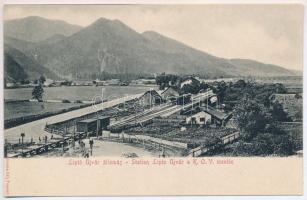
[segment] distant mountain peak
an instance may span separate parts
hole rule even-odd
[[[93,22],[93,24],[98,23],[104,23],[110,21],[109,19],[102,17],[99,18]]]
[[[141,34],[145,35],[149,35],[162,36],[162,35],[154,31],[150,30],[146,31],[145,31]]]
[[[49,19],[37,16],[27,16],[29,17],[7,20],[4,23],[4,36],[7,36],[26,41],[35,42],[39,42],[44,40],[56,34],[60,34],[62,35],[69,36],[79,31],[83,27],[76,25],[70,24],[62,20]]]
[[[92,23],[92,25],[95,24],[95,25],[100,24],[104,24],[108,23],[113,24],[124,24],[124,23],[117,19],[110,19],[102,17],[99,18]]]
[[[29,16],[24,18],[25,19],[44,19],[49,20],[45,18],[44,17],[36,16]]]
[[[43,18],[45,17],[35,16],[26,16],[28,17],[20,18],[5,20],[6,21],[12,21],[27,20],[37,20],[35,21],[40,20],[47,20],[45,21],[50,20],[52,19]]]
[[[36,62],[52,71],[60,74],[76,76],[83,73],[88,74],[101,72],[102,66],[105,72],[118,74],[127,73],[135,74],[144,73],[159,73],[196,74],[207,77],[219,77],[250,76],[290,75],[293,73],[288,70],[278,66],[266,64],[251,60],[245,59],[226,59],[217,57],[196,49],[176,40],[151,30],[140,33],[137,32],[119,20],[115,19],[99,18],[88,26],[78,31],[72,30],[73,27],[63,24],[53,20],[47,21],[36,26],[31,25],[27,22],[40,17],[32,16],[32,18],[25,19],[9,24],[5,24],[5,43],[9,44],[21,51],[31,59],[35,53],[37,59],[34,63],[27,59],[31,65],[24,66],[18,65],[12,60],[12,68],[16,68],[20,67],[28,69],[25,67],[34,65]],[[7,38],[9,36],[20,40]],[[37,67],[29,69],[35,69],[37,72]],[[13,57],[17,61],[18,57]],[[31,70],[25,70],[27,73]],[[26,41],[34,42],[33,44]],[[62,31],[66,29],[65,33]]]
[[[100,18],[95,21],[90,25],[88,26],[106,26],[104,25],[113,26],[119,26],[124,27],[128,29],[129,29],[133,30],[132,29],[121,21],[117,19],[109,19],[102,17]]]
[[[141,37],[139,33],[138,33],[134,30],[121,21],[117,19],[107,19],[102,17],[98,19],[88,26],[83,29],[83,31],[85,30],[95,34],[105,33],[109,35],[120,35],[122,36],[134,38],[136,35]]]
[[[28,17],[20,18],[12,19],[8,20],[4,20],[7,22],[20,21],[27,21],[31,23],[36,22],[34,23],[40,22],[44,22],[46,23],[51,22],[60,23],[73,26],[77,26],[81,28],[81,26],[75,24],[71,24],[63,20],[56,19],[52,19],[46,18],[39,16],[26,16]]]

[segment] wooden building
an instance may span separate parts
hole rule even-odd
[[[108,127],[110,123],[110,117],[106,116],[102,116],[98,117],[98,118],[99,119],[95,118],[88,119],[77,122],[77,132],[89,132],[96,133],[98,127],[98,131],[100,134],[102,130],[106,130]],[[97,123],[98,121],[98,125]]]
[[[77,132],[95,132],[97,129],[97,119],[93,118],[92,119],[88,119],[77,122]]]
[[[186,117],[186,124],[189,125],[202,125],[200,126],[206,125],[211,123],[211,115],[203,111],[200,112],[196,113],[195,113]]]
[[[163,104],[163,99],[159,93],[157,91],[153,90],[150,90],[146,92],[140,97],[139,96],[138,102],[141,106],[145,107],[149,106],[150,107],[161,104],[162,102]]]
[[[163,99],[168,100],[170,100],[175,97],[175,98],[180,96],[180,90],[175,87],[171,86],[167,88],[161,93],[161,97],[162,95]]]
[[[108,116],[101,116],[97,119],[99,119],[99,126],[100,130],[106,130],[110,124],[110,117]]]
[[[228,113],[222,112],[210,106],[204,106],[199,108],[203,111],[210,115],[211,115],[211,123],[222,126],[225,126],[227,122],[232,116],[232,112]]]

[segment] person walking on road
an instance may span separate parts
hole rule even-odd
[[[90,149],[90,153],[92,157],[93,151],[93,145],[94,143],[92,138],[90,141],[89,139]]]

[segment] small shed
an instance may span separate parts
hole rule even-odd
[[[146,92],[140,97],[139,97],[138,101],[140,105],[145,106],[143,107],[149,106],[151,107],[157,105],[157,104],[161,104],[163,101],[161,95],[155,90],[150,90]]]
[[[92,119],[88,119],[77,122],[77,132],[96,132],[97,130],[97,118],[90,118]],[[99,134],[102,130],[106,130],[107,128],[110,124],[110,117],[108,116],[102,116],[98,117],[98,119],[99,123],[98,124],[98,128]]]
[[[207,114],[211,115],[212,119],[212,123],[214,123],[220,125],[225,126],[227,122],[232,116],[232,112],[228,113],[222,112],[210,106],[205,106],[207,107],[201,107],[201,109],[202,111],[207,113]]]
[[[203,125],[210,124],[211,122],[211,115],[203,111],[196,113],[189,116],[187,116],[186,120],[186,124],[191,125]]]
[[[97,119],[91,118],[93,119],[88,119],[77,122],[77,132],[93,132],[97,130]]]
[[[99,119],[99,130],[106,130],[107,128],[110,124],[110,117],[108,116],[101,116],[97,119]]]
[[[176,88],[172,86],[169,87],[162,92],[161,95],[164,99],[168,99],[169,100],[174,97],[178,97],[180,96],[179,89]]]

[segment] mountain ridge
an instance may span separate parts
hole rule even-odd
[[[14,81],[33,80],[38,79],[41,75],[45,75],[48,78],[54,79],[58,79],[58,76],[54,73],[48,69],[38,63],[33,59],[27,56],[23,53],[17,49],[6,44],[4,46],[4,69],[5,77],[10,80]]]
[[[154,31],[147,31],[139,33],[119,20],[111,20],[104,18],[99,19],[69,36],[50,43],[38,42],[34,44],[25,43],[15,40],[10,39],[5,41],[14,47],[20,49],[26,55],[30,57],[36,55],[39,64],[59,74],[76,76],[78,74],[98,74],[103,72],[114,73],[149,73],[154,74],[158,73],[195,74],[210,78],[214,77],[261,76],[275,75],[279,76],[288,75],[296,75],[292,71],[276,65],[267,64],[248,59],[227,59],[215,56],[203,51],[194,48],[168,37]]]
[[[48,19],[46,18],[35,16],[28,16],[30,17],[8,20],[4,20],[4,35],[18,39],[31,42],[38,42],[46,39],[50,37],[55,34],[61,34],[67,36],[69,36],[81,30],[82,28],[81,26],[70,24],[65,21],[61,20]]]

